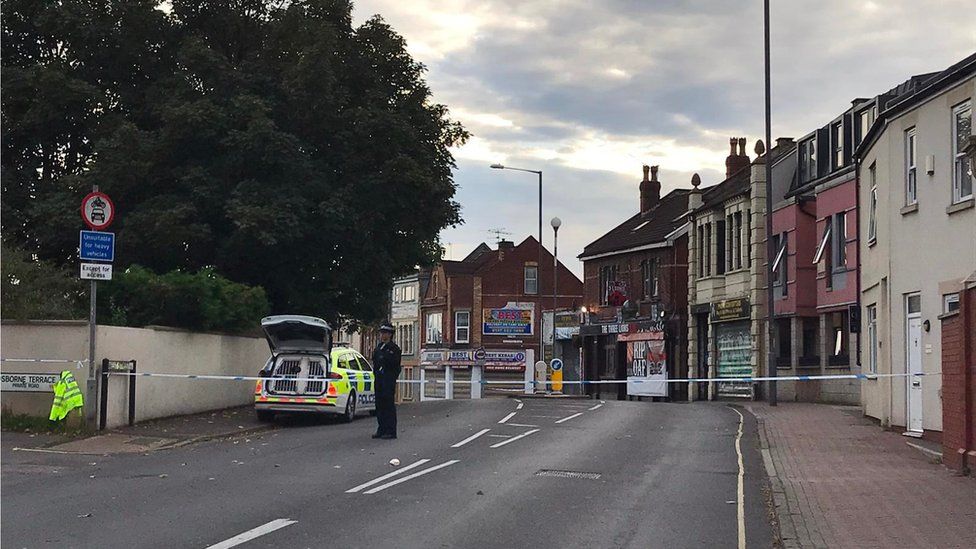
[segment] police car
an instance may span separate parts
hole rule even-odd
[[[294,315],[269,316],[262,320],[262,328],[271,349],[271,357],[258,375],[264,379],[256,382],[254,398],[257,417],[263,421],[272,421],[277,412],[331,414],[340,415],[346,421],[352,421],[360,411],[375,411],[374,375],[370,364],[359,352],[345,346],[332,344],[332,330],[326,321],[314,317]]]

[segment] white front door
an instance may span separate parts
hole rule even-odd
[[[922,372],[921,335],[922,331],[920,314],[910,313],[907,319],[907,335],[906,364],[908,373]],[[906,381],[908,386],[907,405],[907,427],[909,431],[919,433],[923,432],[922,389],[922,376],[909,376]]]

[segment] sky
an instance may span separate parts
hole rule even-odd
[[[426,67],[434,102],[445,104],[473,135],[466,145],[453,150],[458,166],[455,176],[464,224],[442,231],[446,259],[461,259],[480,242],[495,243],[497,228],[517,242],[538,233],[538,184],[535,174],[489,169],[492,163],[544,171],[544,244],[552,251],[551,217],[561,218],[558,257],[580,277],[583,266],[576,258],[585,246],[638,211],[642,164],[659,165],[662,195],[676,188],[689,188],[692,173],[700,173],[704,187],[722,181],[729,136],[748,137],[747,152],[764,133],[762,1],[692,0],[358,0],[353,11],[357,24],[378,13],[406,39],[410,53]],[[972,0],[788,0],[771,2],[772,137],[800,137],[829,122],[849,107],[852,100],[885,92],[915,74],[938,71],[976,51],[976,25],[972,25]]]

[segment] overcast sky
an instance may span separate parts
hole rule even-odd
[[[561,217],[559,257],[580,276],[582,266],[576,258],[584,246],[638,211],[641,164],[659,164],[664,193],[678,187],[690,187],[691,173],[699,172],[706,186],[722,180],[729,136],[748,136],[748,151],[763,133],[762,1],[592,0],[359,0],[354,11],[357,23],[378,12],[407,40],[410,53],[429,68],[427,77],[436,101],[447,105],[474,137],[454,154],[459,164],[455,176],[464,224],[441,234],[450,259],[460,259],[483,240],[493,244],[491,229],[505,229],[516,242],[537,231],[537,183],[534,174],[488,169],[493,162],[544,171],[545,245],[551,249],[550,217]],[[914,74],[940,70],[976,51],[972,0],[786,0],[772,3],[773,136],[799,137],[823,125],[847,108],[854,98],[881,94]]]

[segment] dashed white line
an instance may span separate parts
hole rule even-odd
[[[288,519],[277,519],[260,526],[237,535],[219,543],[210,546],[206,549],[228,549],[240,545],[258,537],[262,536],[298,522],[297,521]]]
[[[459,462],[461,460],[450,460],[446,462],[420,471],[415,473],[376,487],[364,492],[364,494],[373,494],[391,487],[432,472],[449,466]]]
[[[533,429],[531,430],[511,438],[504,440],[489,447],[491,448],[497,448],[518,440],[539,431],[539,429]]]
[[[518,413],[514,411],[507,415],[498,422],[500,424],[504,424],[510,419]]]
[[[554,423],[559,424],[565,422],[580,416],[584,414],[581,412],[579,413],[573,414],[564,418],[558,420]]]
[[[487,436],[491,437],[498,438],[509,438],[513,435],[497,434],[490,434]]]
[[[590,411],[594,411],[602,407],[604,405],[602,404],[598,404],[594,406],[589,408],[588,410]]]
[[[459,442],[452,445],[451,448],[457,448],[463,446],[469,442],[476,439],[481,436],[490,431],[491,430],[486,428],[470,436]]]
[[[345,492],[347,493],[356,493],[363,489],[413,469],[430,461],[430,459],[422,459],[418,461],[365,483],[350,489]]]
[[[508,423],[505,425],[513,427],[524,427],[529,428],[538,427],[538,425],[536,424],[530,424],[512,423]]]

